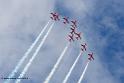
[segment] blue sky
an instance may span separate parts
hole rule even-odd
[[[123,40],[124,42],[124,18],[123,13],[124,15],[123,8],[124,2],[121,0],[116,1],[112,0],[105,0],[101,1],[95,0],[90,2],[92,3],[91,4],[96,4],[92,6],[94,7],[90,9],[92,10],[90,11],[84,11],[84,14],[86,14],[86,17],[84,18],[80,16],[79,17],[79,23],[84,26],[86,26],[87,30],[83,31],[85,30],[81,29],[85,34],[86,35],[86,39],[91,45],[92,43],[92,47],[96,49],[94,50],[97,51],[98,56],[102,63],[106,67],[109,72],[113,77],[113,78],[119,80],[120,82],[118,83],[123,83],[124,79],[123,75],[124,75],[123,71],[120,71],[124,69],[123,65],[124,66],[123,62],[122,62],[124,58],[123,54],[124,45]],[[69,15],[68,14],[73,17],[73,12],[71,12],[71,9],[67,9],[62,3],[65,1],[58,1],[57,5],[56,6],[58,7],[55,7],[59,12],[63,14],[64,11],[65,15]],[[73,3],[74,2],[70,0],[70,4],[67,5],[69,5]],[[91,0],[86,1],[84,0],[84,3],[89,1]],[[76,8],[74,10],[74,7],[72,11],[76,10]],[[78,8],[79,6],[80,8],[80,5],[76,7]],[[78,12],[81,13],[82,13],[83,16],[83,12]],[[78,13],[77,16],[75,17],[78,17]],[[79,29],[81,27],[80,25]],[[90,3],[88,4],[90,5]],[[73,6],[72,4],[71,6]],[[83,3],[83,0],[82,1]],[[78,4],[78,1],[77,2]],[[91,37],[93,38],[90,38]]]
[[[7,76],[12,70],[23,55],[27,49],[35,39],[39,33],[41,29],[49,19],[49,13],[52,11],[56,11],[63,16],[67,16],[71,19],[77,19],[79,24],[77,29],[82,32],[84,40],[88,43],[88,47],[89,51],[93,51],[95,55],[95,61],[91,62],[87,71],[84,79],[82,83],[86,82],[87,83],[124,83],[124,62],[123,64],[124,58],[124,15],[124,0],[62,0],[64,1],[56,0],[36,0],[14,0],[10,1],[6,0],[0,0],[0,13],[1,11],[0,18],[0,35],[1,39],[0,44],[1,42],[0,49],[0,76]],[[41,49],[38,55],[34,61],[26,74],[31,80],[23,80],[22,83],[42,83],[52,68],[66,44],[67,42],[65,38],[67,34],[69,25],[68,27],[59,22],[55,24],[54,28],[47,39],[44,45]],[[50,83],[61,83],[65,76],[78,54],[79,50],[77,43],[73,43],[75,44],[71,46],[63,60],[63,61],[53,77]],[[86,56],[82,56],[79,61],[71,75],[67,83],[76,83],[84,67],[85,63]],[[19,74],[25,65],[18,71]],[[0,79],[0,83],[3,83],[3,80]],[[24,64],[28,61],[27,59]],[[11,64],[8,64],[8,60],[9,62]],[[64,73],[63,71],[64,68]]]

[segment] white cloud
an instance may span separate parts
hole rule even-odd
[[[83,15],[84,16],[88,13],[89,15],[90,12],[88,11],[93,11],[94,7],[95,4],[93,4],[97,1],[96,0],[90,1],[92,0],[64,0],[64,5],[67,9],[71,10],[72,14],[78,18],[80,18],[80,15],[83,19]]]
[[[0,39],[0,60],[0,76],[6,77],[12,70],[20,59],[24,54],[27,49],[31,44],[34,40],[40,31],[41,30],[41,26],[42,28],[48,20],[49,19],[49,15],[50,11],[52,11],[54,7],[54,1],[42,0],[10,0],[12,1],[6,0],[0,0]],[[0,79],[0,81],[1,83],[4,81]],[[34,66],[35,68],[35,65]]]

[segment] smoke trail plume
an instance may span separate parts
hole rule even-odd
[[[35,52],[25,67],[18,78],[22,78],[25,74],[32,63],[38,53],[40,49],[44,43],[46,39],[52,28],[54,24],[55,23],[53,23],[46,34],[43,38],[41,42],[35,51]],[[17,79],[15,83],[20,83],[21,79]]]
[[[43,34],[50,22],[50,19],[47,24],[45,26],[41,31],[37,38],[36,39],[29,48],[21,59],[18,63],[15,68],[10,74],[8,77],[9,78],[11,78],[15,76],[15,72],[16,74],[17,72],[23,63],[25,59],[29,56],[29,54],[32,50],[40,38]],[[10,79],[8,79],[3,83],[9,83]]]
[[[43,83],[49,83],[50,80],[54,74],[60,63],[64,56],[64,55],[68,48],[70,44],[71,43],[68,43],[62,52],[56,63],[51,71],[48,76]]]
[[[79,80],[78,79],[78,83],[82,83],[80,82],[82,81],[84,76],[89,64],[89,61],[88,61],[82,74]]]
[[[82,53],[81,51],[78,56],[71,67],[65,78],[64,77],[63,83],[66,83],[71,74],[77,63]]]

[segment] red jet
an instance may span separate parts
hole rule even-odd
[[[69,22],[68,17],[64,17],[63,20],[64,18],[64,22],[62,23],[67,24],[68,23],[69,25]]]
[[[49,13],[53,16],[49,18],[51,18],[51,19],[56,21],[61,19],[59,19],[59,14],[55,13]]]
[[[81,41],[81,32],[79,33],[74,33],[77,35],[76,39],[79,40],[80,39]]]
[[[70,22],[73,24],[70,26],[74,27],[77,27],[77,23],[76,25],[77,21],[75,20]]]
[[[87,44],[85,43],[86,44],[81,44],[81,49],[82,51],[86,51],[86,48]]]
[[[87,59],[91,60],[89,61],[94,60],[93,53],[87,55],[89,55],[89,58]]]
[[[72,35],[68,35],[69,37],[69,42],[74,41],[73,34]]]
[[[71,30],[71,32],[69,33],[74,34],[75,32],[75,28],[70,28]]]

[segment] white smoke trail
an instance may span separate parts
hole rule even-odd
[[[81,75],[80,80],[79,78],[78,83],[82,83],[80,82],[82,81],[84,76],[89,64],[89,61],[88,61],[82,74]]]
[[[78,56],[71,67],[64,80],[63,79],[63,83],[66,83],[71,74],[77,63],[82,53],[81,51]]]
[[[29,48],[21,59],[18,63],[16,67],[15,68],[8,77],[9,78],[11,78],[15,76],[15,72],[16,74],[17,72],[23,63],[25,59],[29,56],[29,54],[32,50],[42,35],[46,29],[50,22],[50,19],[47,24],[45,26],[41,31],[37,38],[36,39]],[[9,83],[10,79],[8,79],[3,83]]]
[[[64,55],[68,48],[70,44],[71,43],[68,43],[62,52],[56,63],[51,71],[48,76],[43,83],[49,83],[50,80],[54,74],[60,63],[64,56]]]
[[[18,78],[22,78],[25,74],[32,63],[38,53],[40,49],[44,43],[46,39],[52,28],[54,24],[55,23],[53,23],[46,34],[43,38],[41,42],[35,51],[35,52],[25,67]],[[18,79],[14,82],[16,83],[20,83],[21,79]]]

